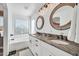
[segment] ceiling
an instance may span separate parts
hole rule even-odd
[[[39,10],[39,8],[44,4],[38,3],[11,3],[9,4],[10,6],[13,14],[14,14],[26,16],[32,16],[35,12]]]

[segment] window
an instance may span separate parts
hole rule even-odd
[[[16,18],[14,22],[14,26],[15,24],[14,29],[14,34],[16,35],[23,34],[27,34],[28,32],[28,20]]]

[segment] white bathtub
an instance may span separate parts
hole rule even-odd
[[[18,36],[17,38],[16,36],[14,40],[9,40],[9,51],[18,50],[22,49],[26,47],[28,47],[28,43],[29,39],[28,36],[23,37],[25,36],[20,37],[22,36]]]

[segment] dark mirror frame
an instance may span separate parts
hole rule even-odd
[[[75,8],[73,7],[77,4],[75,3],[61,3],[57,5],[53,10],[50,16],[50,20],[49,18],[51,26],[55,29],[58,30],[65,30],[69,29],[71,25],[71,21],[69,22],[65,25],[60,27],[59,25],[58,27],[59,23],[58,24],[56,28],[56,26],[53,22],[53,19],[52,18],[55,12],[60,8],[64,6],[69,6],[73,8]]]
[[[36,28],[40,30],[43,28],[44,24],[44,20],[43,16],[39,16],[36,21]],[[38,27],[37,22],[38,24],[39,17],[42,21],[41,27]]]

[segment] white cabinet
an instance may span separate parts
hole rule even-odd
[[[40,40],[36,38],[35,39],[36,43],[35,41],[36,49],[36,54],[38,54],[38,56],[53,56],[53,55],[48,49],[41,45]]]
[[[32,37],[30,36],[29,48],[31,49],[32,53],[36,56],[72,56],[72,55],[68,53],[57,48],[46,43],[34,37]]]
[[[45,48],[49,50],[47,51],[50,51],[53,55],[58,56],[72,56],[72,55],[68,53],[57,48],[46,43],[42,41],[40,41],[40,44]]]
[[[35,56],[35,48],[33,40],[34,42],[34,37],[33,39],[30,35],[29,39],[30,39],[28,44],[30,49],[31,49],[32,52]]]
[[[40,47],[36,40],[36,38],[35,38],[31,36],[30,35],[29,47],[34,55],[38,56],[39,54],[40,56]]]
[[[54,54],[52,53],[46,48],[42,46],[40,48],[40,56],[54,56]]]

